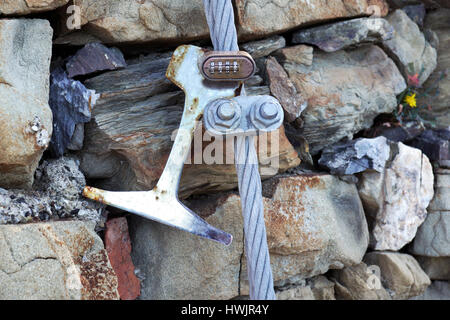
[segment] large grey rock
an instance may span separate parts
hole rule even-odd
[[[421,266],[421,267],[431,280],[445,280],[450,281],[450,256],[444,257],[433,257],[417,256],[415,257]]]
[[[307,100],[308,106],[302,114],[304,123],[303,127],[299,132],[309,141],[311,154],[316,154],[325,147],[334,144],[345,137],[352,139],[353,134],[365,128],[371,127],[374,119],[379,113],[392,112],[397,106],[396,95],[402,92],[406,87],[405,81],[395,65],[379,47],[372,45],[367,45],[351,51],[340,51],[332,53],[315,52],[313,64],[310,66],[286,60],[283,65],[297,89]]]
[[[434,31],[439,40],[437,67],[435,71],[424,85],[423,92],[428,92],[428,95],[420,95],[418,99],[418,104],[428,106],[431,108],[422,108],[420,113],[424,118],[434,122],[439,128],[446,128],[450,127],[450,113],[447,111],[450,106],[450,79],[449,75],[450,67],[450,18],[450,9],[439,9],[430,13],[426,16],[425,23],[425,27]],[[449,8],[450,4],[446,6]]]
[[[283,286],[324,273],[331,268],[340,268],[358,263],[362,260],[368,244],[368,233],[363,211],[355,186],[330,175],[301,175],[275,178],[263,183],[263,192],[268,244],[271,256],[271,263],[276,286]],[[141,299],[228,299],[242,295],[248,295],[248,287],[246,265],[243,250],[242,218],[240,199],[235,193],[208,198],[201,197],[188,203],[189,207],[206,218],[209,223],[232,234],[234,239],[232,244],[228,247],[204,240],[187,233],[136,217],[131,218],[131,234],[133,245],[133,261],[146,277],[142,284]]]
[[[429,206],[428,211],[435,211],[450,212],[450,169],[438,168],[434,170],[435,178],[435,184],[434,186],[435,194]]]
[[[210,224],[233,235],[233,242],[227,248],[221,244],[203,239],[186,232],[171,228],[156,222],[146,220],[136,216],[132,217],[129,225],[132,245],[132,256],[135,267],[140,270],[145,279],[141,281],[141,292],[140,299],[229,299],[239,296],[239,279],[240,265],[243,247],[242,239],[243,235],[242,219],[239,198],[231,195],[217,210],[212,204],[212,210],[195,208],[196,213],[200,214],[211,213],[205,220]]]
[[[22,300],[89,300],[118,299],[117,284],[117,278],[111,266],[101,239],[94,231],[94,224],[80,221],[67,221],[63,222],[41,223],[19,225],[0,225],[0,293],[0,299],[5,300],[13,299]]]
[[[284,37],[280,36],[274,36],[266,39],[255,41],[250,42],[240,45],[240,50],[243,50],[249,53],[255,59],[267,56],[273,52],[277,50],[286,46],[286,41]]]
[[[67,4],[70,0],[2,0],[0,3],[0,14],[11,15],[21,15],[52,10]]]
[[[381,274],[381,283],[395,300],[406,299],[420,295],[424,293],[426,289],[431,283],[429,278],[420,267],[417,261],[412,256],[405,254],[393,252],[369,252],[364,258],[364,262],[368,265],[376,265],[380,268]]]
[[[450,282],[448,281],[433,281],[431,284],[423,294],[419,296],[410,299],[413,300],[450,300]]]
[[[275,284],[280,285],[288,283],[295,279],[307,278],[324,273],[329,269],[338,269],[360,262],[368,244],[368,238],[367,225],[359,198],[357,197],[354,183],[345,182],[331,175],[310,175],[306,174],[287,178],[275,178],[263,183],[263,196],[272,200],[264,200],[268,247],[271,253],[271,262]],[[248,288],[247,271],[242,271],[241,276],[241,293],[247,293]],[[245,256],[242,261],[242,270],[247,270]]]
[[[292,43],[301,43],[314,45],[327,52],[334,52],[353,45],[370,42],[383,41],[391,39],[393,35],[394,29],[385,19],[379,18],[361,18],[343,21],[299,31],[293,34]]]
[[[422,256],[437,257],[450,257],[450,211],[441,211],[439,212],[433,212],[429,213],[424,223],[420,227],[410,249],[411,253]]]
[[[321,157],[319,160],[319,164],[327,168],[332,174],[345,175],[349,175],[366,171],[367,170],[374,170],[378,172],[383,172],[386,166],[386,163],[391,159],[391,145],[385,137],[379,137],[371,139],[361,138],[347,142],[336,144],[323,150]]]
[[[419,85],[423,84],[435,69],[437,65],[437,51],[426,41],[417,24],[410,19],[404,11],[398,9],[391,14],[385,19],[393,26],[394,30],[392,39],[383,41],[384,47],[389,51],[390,55],[394,58],[405,77],[419,73]]]
[[[406,146],[402,143],[397,143],[397,154],[388,167],[383,172],[368,171],[361,174],[358,189],[368,219],[371,238],[370,245],[376,250],[399,250],[413,239],[419,226],[423,223],[427,215],[427,208],[434,194],[433,187],[434,178],[432,168],[428,159],[420,150]]]
[[[362,263],[352,266],[348,266],[341,270],[333,270],[331,273],[331,277],[335,284],[336,299],[340,300],[391,300],[391,297],[381,283],[380,275],[373,272],[380,270],[367,265],[363,261]]]
[[[42,221],[65,219],[69,218],[89,221],[93,221],[98,227],[102,227],[104,220],[103,213],[104,209],[104,205],[88,200],[82,197],[81,193],[86,183],[84,176],[80,171],[76,160],[69,158],[59,158],[61,159],[44,161],[36,170],[36,179],[33,187],[34,191],[12,190],[8,190],[0,189],[0,224],[11,224]]]
[[[0,151],[0,187],[7,188],[30,188],[33,182],[33,175],[40,159],[49,142],[52,131],[52,114],[48,105],[49,91],[49,68],[52,49],[52,29],[48,21],[36,19],[29,20],[23,19],[12,19],[10,20],[0,20]]]

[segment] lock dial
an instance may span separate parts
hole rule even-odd
[[[208,51],[202,59],[200,69],[204,77],[209,80],[216,81],[244,81],[251,77],[255,72],[256,68],[255,63],[251,56],[247,52],[241,51],[227,51],[223,52],[213,51]]]

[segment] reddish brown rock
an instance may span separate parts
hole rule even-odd
[[[125,217],[110,219],[106,224],[105,243],[106,249],[112,266],[118,278],[118,290],[121,300],[135,300],[140,294],[140,282],[133,272],[135,268],[131,258],[131,244],[128,229],[128,224]]]
[[[297,92],[297,90],[285,71],[275,58],[271,57],[266,60],[266,71],[269,82],[269,87],[272,95],[278,99],[285,112],[285,120],[292,122],[298,118],[307,105],[306,101],[301,94]]]

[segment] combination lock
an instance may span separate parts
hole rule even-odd
[[[247,52],[241,51],[226,51],[222,52],[218,51],[208,51],[204,56],[200,63],[200,69],[204,77],[209,80],[216,81],[243,81],[253,76],[256,70],[256,66],[254,60]]]

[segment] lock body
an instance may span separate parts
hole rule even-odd
[[[210,51],[205,53],[204,57],[200,62],[200,69],[203,75],[207,80],[216,81],[244,81],[253,76],[256,70],[256,65],[252,57],[247,52],[241,51]]]

